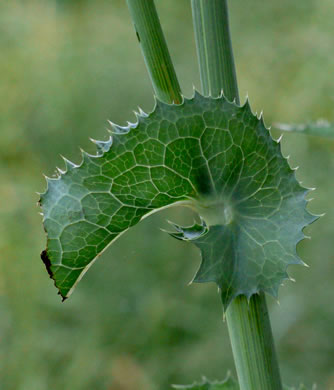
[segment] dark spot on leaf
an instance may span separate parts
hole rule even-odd
[[[138,32],[136,30],[136,34],[139,44],[141,42],[140,37]]]
[[[51,262],[47,254],[47,251],[45,250],[43,250],[40,255],[43,262],[45,266],[50,277],[51,278],[53,279],[53,273],[51,269]]]
[[[49,275],[51,279],[55,280],[54,277],[54,275],[51,269],[51,265],[52,265],[47,253],[47,250],[43,250],[40,256],[44,264]],[[58,294],[61,295],[62,301],[63,303],[67,298],[67,297],[62,295],[60,291],[58,291]]]

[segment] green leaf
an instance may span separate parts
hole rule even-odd
[[[306,135],[325,137],[330,138],[334,138],[334,124],[322,119],[315,122],[311,122],[304,124],[293,124],[275,123],[273,127],[278,130],[281,130],[287,132],[298,133]]]
[[[221,290],[224,307],[237,295],[244,294],[248,297],[261,290],[276,295],[279,286],[288,276],[286,270],[289,264],[302,264],[296,253],[296,245],[304,236],[302,229],[317,218],[307,213],[305,196],[308,191],[300,186],[280,149],[280,144],[272,139],[262,120],[253,115],[247,101],[242,108],[228,101],[223,96],[216,99],[203,97],[196,93],[193,99],[185,99],[181,105],[170,105],[157,102],[155,109],[149,116],[142,112],[137,115],[138,123],[122,127],[112,124],[112,137],[106,141],[96,141],[98,156],[84,154],[82,164],[78,167],[66,160],[66,172],[60,172],[59,178],[47,179],[48,187],[40,200],[44,216],[44,226],[47,233],[47,248],[42,254],[42,258],[62,297],[68,297],[76,284],[105,248],[129,228],[151,213],[173,205],[183,205],[193,208],[202,218],[200,223],[188,228],[177,227],[174,237],[194,243],[201,251],[202,263],[194,279],[195,282],[216,282]]]
[[[195,383],[191,385],[173,385],[173,388],[177,389],[188,390],[239,390],[239,386],[237,382],[232,378],[229,376],[223,381],[210,381],[204,377],[201,383]]]

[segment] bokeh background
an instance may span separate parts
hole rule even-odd
[[[134,119],[133,111],[139,105],[148,112],[153,108],[153,94],[124,0],[5,0],[0,2],[0,304],[0,388],[6,390],[138,390],[169,389],[171,383],[188,383],[205,375],[210,378],[223,378],[228,369],[234,371],[230,345],[215,285],[187,285],[199,263],[199,253],[191,246],[173,239],[158,229],[167,227],[166,218],[182,224],[193,217],[183,209],[169,210],[145,220],[117,241],[99,260],[81,282],[72,297],[62,304],[38,256],[45,244],[36,193],[46,189],[43,174],[52,175],[56,166],[62,167],[61,154],[78,163],[80,159],[79,146],[90,152],[95,150],[88,138],[106,139],[107,118],[121,124]],[[334,121],[334,0],[251,0],[234,0],[230,2],[231,26],[241,97],[249,95],[254,112],[264,110],[266,122],[301,122],[323,118]],[[309,386],[316,381],[321,389],[334,389],[334,209],[333,205],[334,141],[286,134],[283,141],[284,154],[290,154],[291,166],[299,165],[298,177],[307,186],[316,188],[310,211],[327,215],[306,230],[312,239],[299,244],[299,253],[311,268],[291,267],[290,273],[298,283],[288,283],[280,291],[279,303],[269,298],[272,322],[283,378],[290,386],[302,382]],[[190,0],[157,0],[157,6],[176,69],[185,95],[190,96],[194,85],[200,87],[192,28]]]

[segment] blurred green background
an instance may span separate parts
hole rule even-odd
[[[139,390],[168,389],[170,383],[187,383],[204,376],[222,378],[229,368],[234,372],[230,346],[215,285],[187,285],[199,263],[199,253],[187,244],[174,240],[158,229],[167,226],[166,218],[182,224],[193,217],[183,209],[169,210],[144,221],[115,243],[86,275],[71,298],[62,304],[38,256],[45,244],[36,192],[46,189],[43,174],[52,175],[56,166],[62,167],[61,153],[76,162],[80,161],[79,146],[90,152],[95,149],[87,138],[106,139],[107,118],[121,124],[134,119],[133,111],[139,105],[148,112],[153,108],[153,94],[124,0],[5,0],[0,2],[0,183],[0,388],[6,390],[108,390]],[[264,110],[266,122],[302,122],[322,117],[334,121],[334,0],[250,0],[232,0],[230,4],[231,26],[241,97],[249,95],[254,111]],[[299,253],[310,268],[292,267],[290,273],[298,283],[288,283],[280,292],[280,304],[269,298],[272,322],[283,378],[288,385],[317,382],[320,389],[334,389],[334,210],[333,203],[334,141],[288,134],[283,139],[284,154],[290,154],[291,166],[299,165],[298,177],[306,186],[317,187],[309,210],[318,213],[326,212],[326,216],[307,229],[312,238],[299,245]],[[194,85],[199,88],[199,83],[191,19],[190,0],[157,0],[157,6],[184,94],[190,97]]]

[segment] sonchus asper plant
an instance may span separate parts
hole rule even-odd
[[[155,108],[151,113],[137,112],[137,122],[124,127],[111,123],[110,138],[106,141],[94,141],[97,147],[97,155],[83,154],[82,163],[78,166],[65,159],[66,171],[60,171],[58,178],[47,178],[47,191],[41,195],[40,201],[44,217],[43,222],[47,237],[47,247],[42,254],[42,259],[61,296],[66,299],[86,272],[102,252],[123,233],[149,215],[167,207],[176,206],[190,207],[198,213],[200,219],[193,226],[183,227],[174,225],[173,237],[187,241],[199,248],[202,260],[193,282],[215,282],[219,289],[230,333],[237,370],[239,385],[230,378],[222,382],[196,384],[184,388],[201,389],[278,390],[282,389],[264,293],[277,296],[279,286],[288,278],[287,267],[292,264],[303,264],[296,251],[296,246],[304,237],[303,228],[317,219],[306,210],[308,190],[302,187],[281,151],[280,143],[273,140],[262,118],[253,114],[248,100],[240,106],[232,49],[229,32],[226,0],[191,0],[203,93],[195,92],[193,98],[186,98],[182,95],[152,0],[127,0],[156,96]]]

